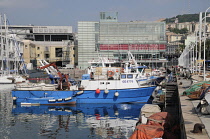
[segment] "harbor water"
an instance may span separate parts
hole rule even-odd
[[[0,133],[0,137],[3,139],[31,139],[60,138],[83,139],[105,139],[109,138],[116,139],[125,139],[129,138],[132,134],[135,128],[136,123],[138,120],[141,108],[145,104],[82,104],[63,106],[17,106],[13,105],[13,101],[11,95],[11,91],[14,87],[14,85],[10,84],[1,85],[0,92]]]

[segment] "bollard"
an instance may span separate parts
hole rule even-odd
[[[196,123],[194,126],[194,128],[192,132],[195,133],[202,133],[202,129],[205,129],[205,125],[200,123]]]

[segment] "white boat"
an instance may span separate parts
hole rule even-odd
[[[125,63],[118,62],[114,60],[109,60],[108,58],[99,56],[98,60],[96,61],[94,60],[87,62],[91,64],[91,65],[88,69],[88,74],[90,74],[91,72],[96,74],[98,75],[93,78],[97,79],[104,79],[107,75],[111,73],[111,71],[116,71],[119,73],[126,73],[135,74],[135,78],[137,81],[139,85],[151,85],[157,78],[151,75],[152,74],[148,74],[144,71],[149,67],[145,66],[139,66],[136,61],[134,57],[130,51],[128,51],[128,61],[123,62]],[[115,77],[117,74],[112,75]],[[91,74],[91,78],[92,77],[94,76]],[[97,72],[96,70],[97,67]],[[109,73],[107,72],[110,71]]]
[[[0,84],[10,84],[14,83],[14,78],[12,76],[8,75],[4,75],[0,76]]]
[[[39,83],[35,83],[25,82],[27,83],[22,83],[16,84],[15,89],[18,90],[52,90],[52,91],[57,89],[57,84],[51,84]]]
[[[26,77],[25,77],[18,75],[14,75],[10,74],[8,75],[1,75],[0,78],[0,84],[6,84],[21,83],[26,82]]]
[[[131,52],[129,50],[128,52],[128,64],[130,65],[126,66],[130,68],[125,69],[125,72],[130,73],[128,72],[132,73],[135,72],[133,73],[137,73],[136,79],[137,79],[139,85],[148,85],[155,84],[155,82],[157,79],[158,78],[150,73],[146,72],[146,68],[147,69],[149,68],[146,66],[140,66],[135,59],[135,58]]]
[[[0,33],[1,47],[0,49],[2,50],[0,55],[1,57],[1,64],[0,66],[1,68],[0,83],[3,84],[18,83],[27,81],[26,80],[26,78],[22,76],[17,72],[20,70],[11,70],[14,69],[25,69],[24,66],[24,61],[20,52],[20,49],[14,36],[8,34],[8,29],[6,15],[4,15],[4,20],[0,19],[1,31]],[[2,20],[4,23],[4,30],[5,32],[3,34]],[[10,45],[9,42],[12,42]],[[13,62],[11,65],[11,61]],[[13,54],[12,56],[10,55]],[[23,71],[26,72],[25,70]],[[12,72],[14,73],[11,73]]]

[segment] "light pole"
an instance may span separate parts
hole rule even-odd
[[[195,31],[195,39],[196,51],[196,67],[195,65],[196,69],[196,72],[198,71],[197,66],[198,57],[197,48],[197,31]],[[196,73],[196,74],[197,74],[198,73]]]
[[[201,72],[201,39],[202,25],[202,12],[200,12],[199,19],[199,75]]]
[[[204,67],[203,65],[204,71],[204,76],[203,74],[204,78],[204,82],[206,79],[206,75],[205,77],[206,71],[205,66],[206,68],[205,63],[205,50],[206,36],[206,18],[209,17],[210,17],[209,14],[207,17],[207,12],[210,8],[210,7],[206,9],[203,19],[202,16],[202,13],[200,13],[200,20],[199,18],[200,24],[200,31],[199,29],[200,33],[199,31],[200,45],[201,48],[201,39],[202,41],[201,37],[202,25],[202,23],[204,19],[204,26],[203,30],[204,28],[203,32],[204,42],[203,40],[204,44]],[[201,51],[200,52],[201,54]]]
[[[194,68],[195,64],[194,66],[195,61],[194,48],[194,46],[196,45],[192,44],[193,54],[192,59],[193,57],[193,62],[192,60],[193,64],[192,65],[193,69],[192,67],[193,71],[192,73],[194,73]]]
[[[207,12],[210,8],[210,7],[206,9],[204,17],[204,82],[206,79],[205,73],[206,71],[205,66],[206,68],[205,63],[205,50],[206,36],[206,18],[209,17],[210,17],[210,16],[207,16]]]
[[[194,73],[194,44],[192,42],[190,45],[190,51],[191,55],[190,60],[191,72]]]

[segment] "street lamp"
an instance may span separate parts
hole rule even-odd
[[[206,79],[205,73],[206,71],[205,66],[206,68],[205,63],[205,50],[206,36],[206,17],[210,17],[210,16],[207,16],[207,12],[210,8],[210,7],[206,9],[204,17],[204,82]]]
[[[196,45],[192,44],[193,54],[192,59],[193,57],[192,63],[193,61],[192,68],[193,66],[192,70],[193,68],[193,74],[194,72],[194,68],[195,64],[194,66],[195,60],[194,56],[195,58],[194,51],[194,46]]]
[[[195,49],[196,53],[196,67],[195,65],[196,69],[196,73],[198,71],[197,66],[198,55],[197,50],[197,31],[195,31],[195,39],[196,51]]]
[[[210,9],[210,7],[206,9],[205,13],[204,18],[203,17],[201,22],[203,21],[203,19],[204,19],[204,30],[203,30],[203,37],[204,37],[204,81],[206,80],[206,76],[205,76],[206,70],[205,67],[207,67],[205,66],[206,20],[207,17],[210,17],[209,15],[207,16],[207,12]],[[202,28],[202,25],[201,25],[202,23],[200,23],[200,28]],[[202,15],[201,16],[202,17]],[[200,41],[201,42],[201,40]],[[200,29],[201,30],[201,29]],[[200,39],[201,39],[201,38]]]
[[[190,59],[191,72],[194,73],[194,43],[191,43],[190,46],[190,56],[191,54]]]

